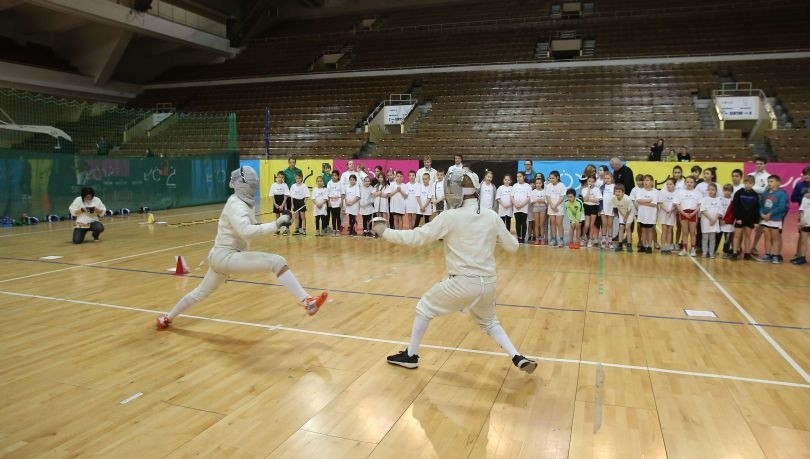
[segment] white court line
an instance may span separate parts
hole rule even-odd
[[[689,257],[689,258],[736,308],[745,318],[763,337],[794,369],[806,382],[810,383],[810,376],[767,332],[735,299],[695,258]]]
[[[0,280],[0,283],[8,282],[55,273],[64,271],[106,263],[152,254],[201,244],[213,242],[213,239],[204,241],[187,244],[146,252],[111,259],[98,261],[93,263],[71,266],[64,268],[43,272],[9,279]]]
[[[0,235],[0,238],[6,238],[42,234],[46,234],[65,230],[65,228],[49,226],[48,230],[33,231],[29,232]],[[164,216],[166,218],[171,218],[179,216],[192,215],[208,213],[221,213],[221,208],[217,209],[181,213]],[[117,219],[105,223],[105,227],[112,225],[118,225],[130,223],[136,223],[140,224],[141,222],[130,221],[128,218],[119,220],[118,219],[123,217],[104,217],[108,219],[113,218]],[[49,225],[49,222],[45,221],[35,226],[38,227]],[[130,217],[136,216],[141,214],[134,213],[136,214],[130,214]],[[53,222],[57,224],[63,222]],[[71,223],[66,220],[65,222]]]
[[[581,365],[586,365],[625,369],[726,380],[810,389],[810,384],[805,384],[792,382],[707,373],[676,370],[644,366],[630,365],[573,359],[567,359],[536,356],[528,356],[543,361]],[[391,340],[353,335],[287,327],[280,324],[274,325],[182,314],[181,317],[227,324],[238,325],[274,330],[281,330],[290,332],[364,341],[391,344],[408,345],[406,341]],[[154,314],[165,314],[161,311],[104,303],[5,291],[0,291],[0,294],[21,297],[55,301]],[[422,344],[420,347],[443,350],[503,357],[505,353],[456,347]]]

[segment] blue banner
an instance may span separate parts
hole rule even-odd
[[[579,190],[580,186],[579,177],[581,177],[587,165],[592,164],[597,168],[601,165],[608,165],[608,161],[599,162],[595,161],[572,160],[548,161],[532,160],[532,171],[535,173],[539,172],[543,174],[547,181],[550,172],[555,170],[560,173],[560,181],[568,188]],[[517,171],[524,171],[524,160],[517,161]]]

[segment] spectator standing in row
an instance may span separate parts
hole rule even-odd
[[[288,167],[283,172],[284,177],[284,181],[288,187],[292,187],[292,185],[296,183],[296,176],[300,173],[303,177],[303,172],[298,168],[296,166],[296,159],[292,157],[288,157]]]
[[[615,157],[610,160],[610,164],[614,172],[614,180],[615,184],[623,184],[625,194],[629,195],[635,185],[634,177],[632,169],[622,163],[621,159]]]
[[[430,186],[432,186],[436,183],[437,177],[437,173],[436,169],[432,168],[432,161],[430,156],[426,155],[423,159],[423,167],[419,169],[416,174],[416,177],[421,184],[423,175],[426,173],[429,174],[430,182]]]

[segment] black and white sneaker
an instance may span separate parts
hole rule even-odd
[[[390,364],[397,365],[406,368],[410,369],[414,369],[418,368],[418,364],[419,356],[417,355],[409,356],[407,349],[406,349],[398,353],[387,357],[387,362]]]
[[[514,365],[521,370],[529,374],[533,373],[537,367],[537,362],[518,354],[513,357],[512,360]]]

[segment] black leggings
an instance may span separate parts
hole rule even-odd
[[[428,215],[417,214],[415,218],[415,223],[414,228],[419,226],[422,218],[424,217],[425,221],[426,224],[430,222],[431,217],[432,216]]]
[[[516,227],[517,237],[520,242],[524,241],[525,239],[527,228],[527,214],[522,212],[515,212],[514,215],[516,222]]]
[[[507,229],[507,230],[511,231],[511,223],[512,217],[508,216],[503,216],[501,218],[505,225]]]
[[[371,216],[371,214],[367,215],[362,215],[363,225],[363,230],[366,231],[370,231],[371,227],[372,214]]]
[[[349,234],[356,234],[356,215],[349,215]]]
[[[329,208],[329,214],[331,218],[332,228],[334,230],[340,230],[340,208]]]
[[[329,219],[328,215],[316,215],[315,218],[316,231],[328,227],[328,219]]]
[[[725,236],[725,242],[722,247],[723,249],[723,253],[730,254],[733,252],[732,247],[733,233],[729,233],[717,232],[715,238],[716,243],[715,246],[716,249],[715,252],[720,248],[720,241],[724,234]]]
[[[74,228],[72,239],[73,244],[81,244],[84,240],[88,231],[91,231],[93,236],[94,240],[97,240],[99,236],[104,230],[104,226],[99,222],[92,222],[89,228]]]

